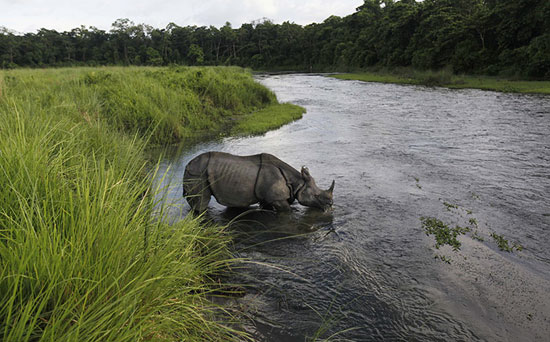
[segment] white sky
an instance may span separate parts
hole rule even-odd
[[[60,31],[66,31],[82,26],[92,26],[109,31],[113,22],[119,18],[128,18],[137,24],[142,23],[158,28],[164,28],[170,21],[181,26],[192,25],[221,27],[229,20],[233,28],[239,28],[241,24],[265,17],[276,23],[288,21],[303,25],[315,22],[321,22],[331,15],[345,16],[354,13],[356,8],[363,4],[362,0],[175,0],[111,0],[82,1],[74,0],[0,0],[0,26],[19,32],[35,32],[40,28],[54,29]]]

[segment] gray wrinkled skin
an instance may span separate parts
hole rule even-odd
[[[206,152],[196,157],[187,164],[184,175],[183,184],[183,194],[193,210],[200,213],[206,209],[212,195],[216,198],[217,202],[228,207],[245,207],[257,203],[264,208],[272,208],[278,211],[288,211],[296,198],[301,205],[327,210],[331,208],[333,203],[334,180],[329,190],[323,190],[317,187],[307,168],[303,167],[300,172],[276,157],[265,153],[248,156],[237,156],[221,152]]]

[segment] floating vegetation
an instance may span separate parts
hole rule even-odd
[[[451,211],[451,209],[458,209],[458,206],[454,204],[449,203],[444,201],[443,203],[445,207],[446,207],[448,211]]]
[[[445,201],[441,198],[439,198],[447,210],[452,215],[458,218],[457,223],[453,228],[448,224],[437,218],[433,217],[421,217],[420,219],[426,235],[433,235],[435,240],[434,248],[438,249],[442,246],[446,245],[451,246],[454,252],[460,251],[461,243],[457,238],[461,235],[468,235],[472,240],[476,240],[480,242],[485,242],[489,232],[484,233],[483,230],[479,231],[480,225],[476,217],[470,216],[465,217],[464,212],[468,215],[473,215],[473,211],[468,209],[462,208],[455,204]],[[490,235],[497,244],[500,250],[508,252],[518,251],[522,251],[523,247],[521,244],[509,241],[501,235],[493,232]],[[450,264],[450,258],[435,254],[435,258]],[[479,199],[478,194],[472,193],[472,198]],[[489,228],[486,223],[483,227]]]
[[[512,248],[509,246],[508,242],[509,241],[502,236],[495,233],[491,233],[491,235],[497,244],[500,250],[506,251],[508,252],[512,252]]]
[[[451,229],[447,224],[436,218],[432,217],[421,217],[422,225],[427,235],[433,235],[436,241],[435,248],[438,249],[444,245],[448,245],[452,247],[454,251],[459,250],[461,246],[461,242],[457,238],[458,236],[463,235],[470,231],[470,228],[466,227],[466,228],[458,226],[458,225]]]
[[[451,264],[451,259],[445,256],[441,255],[435,255],[434,259],[438,259],[448,264]]]
[[[484,238],[479,235],[478,232],[479,231],[475,231],[471,236],[472,239],[482,242],[484,241]]]
[[[490,236],[494,239],[498,246],[500,250],[508,252],[513,252],[514,249],[518,251],[522,251],[523,250],[523,246],[514,242],[513,242],[511,246],[510,247],[509,241],[502,236],[493,232]]]

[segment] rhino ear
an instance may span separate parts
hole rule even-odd
[[[331,193],[333,192],[335,184],[335,180],[334,179],[330,187],[327,191]]]
[[[301,174],[303,179],[307,182],[309,182],[311,180],[311,176],[307,167],[303,166],[301,170]]]

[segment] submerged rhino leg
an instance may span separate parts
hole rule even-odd
[[[280,169],[271,164],[268,164],[269,160],[267,160],[260,170],[259,173],[256,186],[256,196],[262,200],[260,201],[272,206],[278,211],[289,211],[290,207],[289,200],[292,195],[289,187]]]
[[[185,170],[183,182],[183,194],[192,209],[197,212],[203,212],[207,207],[211,197],[212,193],[208,179],[206,168],[209,158],[204,158],[200,156],[190,162],[187,166]]]
[[[273,205],[270,204],[264,201],[260,201],[259,205],[260,209],[271,210],[275,210],[273,206]]]
[[[291,209],[290,205],[287,200],[282,200],[280,201],[276,201],[270,204],[275,208],[275,210],[278,212],[287,212],[291,210]]]

